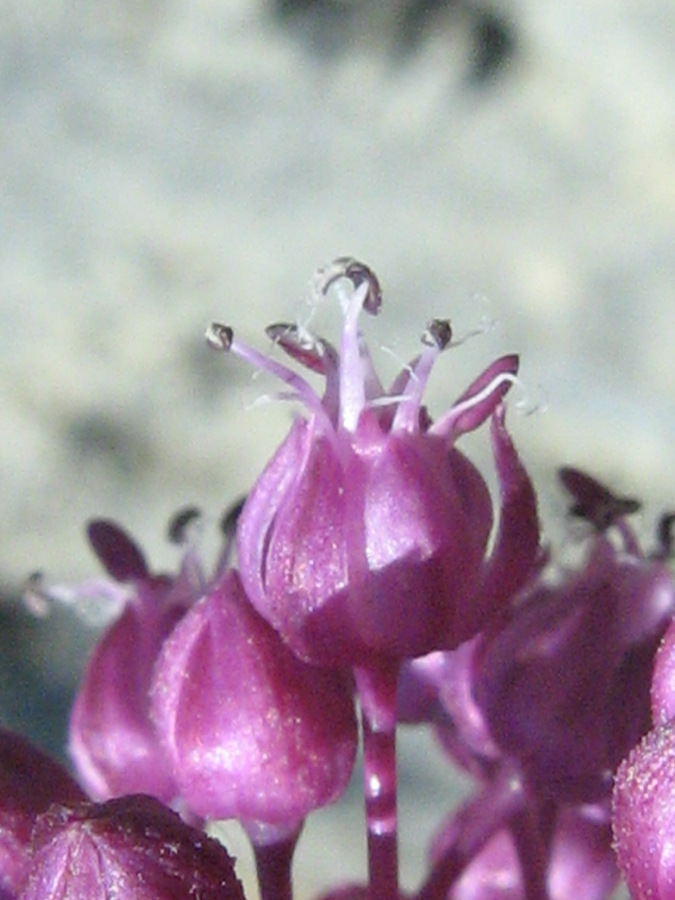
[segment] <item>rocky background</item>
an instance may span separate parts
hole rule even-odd
[[[17,601],[27,574],[41,568],[53,582],[75,580],[99,571],[83,539],[83,522],[91,516],[113,516],[129,526],[159,569],[177,558],[163,535],[172,511],[195,502],[214,524],[225,505],[246,490],[287,427],[292,410],[282,404],[260,402],[275,386],[203,346],[204,327],[215,317],[266,349],[263,327],[274,320],[309,319],[309,281],[316,266],[338,255],[352,254],[378,271],[386,294],[382,316],[368,328],[387,374],[414,353],[420,333],[430,316],[450,316],[457,336],[480,332],[441,360],[429,393],[431,411],[439,412],[494,355],[521,351],[523,386],[509,419],[542,493],[542,507],[549,534],[561,535],[564,504],[555,483],[555,467],[564,462],[583,466],[646,502],[642,527],[648,535],[657,512],[675,504],[675,367],[671,359],[675,325],[675,5],[660,0],[427,0],[0,0],[0,586],[0,722],[21,728],[55,752],[63,748],[63,717],[93,633],[64,612],[38,624],[27,618]],[[408,814],[406,880],[412,885],[419,873],[422,837],[448,804],[412,750],[402,764],[415,812]],[[305,859],[306,890],[325,882],[310,841]],[[335,310],[316,310],[313,327],[334,334]],[[470,446],[485,460],[484,440]]]

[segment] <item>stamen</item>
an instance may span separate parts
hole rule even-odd
[[[410,375],[403,391],[403,398],[397,407],[390,431],[406,431],[413,433],[419,430],[419,413],[423,394],[427,384],[432,368],[441,352],[451,344],[452,332],[450,321],[446,319],[433,319],[428,325],[421,338],[424,348],[410,369]]]
[[[301,401],[313,412],[326,419],[326,413],[317,394],[308,382],[291,369],[275,360],[261,353],[252,347],[237,340],[234,336],[232,328],[221,323],[213,322],[208,326],[205,337],[208,344],[215,349],[233,353],[246,361],[257,369],[266,371],[287,384],[293,389],[293,398]]]
[[[225,510],[220,520],[220,530],[224,540],[218,558],[215,568],[214,580],[219,580],[232,565],[232,558],[234,553],[238,522],[246,502],[247,497],[242,497]]]
[[[364,344],[358,326],[358,318],[368,291],[367,285],[363,284],[356,288],[343,306],[343,325],[341,343],[341,363],[339,369],[339,422],[345,430],[353,432],[366,402],[364,359]]]
[[[315,293],[325,296],[330,288],[334,286],[343,314],[343,325],[339,372],[339,420],[342,427],[349,432],[354,430],[367,399],[372,400],[380,392],[381,386],[376,378],[368,350],[358,329],[357,320],[362,309],[371,315],[378,315],[382,305],[382,291],[377,277],[369,267],[351,257],[339,257],[329,264],[319,269],[314,278]],[[345,288],[343,280],[351,282],[351,291]]]
[[[452,338],[452,329],[450,320],[446,319],[434,319],[429,322],[426,330],[423,334],[421,339],[424,344],[428,346],[435,346],[441,351],[451,344]]]
[[[49,594],[44,588],[44,573],[39,570],[30,574],[27,579],[22,595],[23,602],[27,608],[35,617],[42,618],[48,614],[52,605],[53,601]]]
[[[233,331],[230,327],[218,322],[212,322],[207,328],[205,335],[207,343],[216,350],[230,351],[233,338]]]
[[[673,558],[675,546],[675,536],[673,532],[675,525],[675,513],[668,512],[661,515],[658,521],[657,528],[657,548],[655,552],[650,557],[657,560],[669,560]]]
[[[168,525],[167,534],[169,541],[174,544],[183,545],[192,541],[195,529],[202,517],[202,513],[200,509],[195,506],[187,506],[175,513],[171,518]]]
[[[248,497],[244,496],[236,501],[227,508],[222,515],[219,523],[221,532],[225,538],[231,538],[236,531],[238,522]]]
[[[290,356],[313,371],[326,377],[326,386],[322,404],[331,417],[337,418],[339,409],[339,354],[332,344],[325,339],[313,336],[303,328],[296,325],[280,323],[266,327],[266,334]]]
[[[331,362],[335,368],[338,359],[337,352],[330,343],[321,338],[315,337],[296,325],[285,323],[276,323],[266,327],[265,332],[269,338],[295,360],[316,373],[326,375]]]
[[[368,266],[356,260],[352,257],[339,257],[329,264],[319,269],[315,276],[314,282],[316,291],[325,296],[331,287],[341,278],[346,278],[351,281],[355,290],[365,282],[368,286],[363,302],[363,307],[369,315],[378,315],[382,305],[382,293],[378,278]]]

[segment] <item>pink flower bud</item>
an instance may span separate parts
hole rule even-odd
[[[111,575],[129,585],[127,599],[120,616],[105,630],[91,655],[71,712],[69,750],[81,781],[93,799],[103,800],[129,793],[145,792],[169,803],[176,794],[175,783],[149,717],[149,690],[154,664],[165,639],[194,598],[196,587],[190,586],[184,569],[175,577],[150,575],[142,554],[133,541],[119,526],[106,520],[97,520],[89,524],[88,533],[95,551]]]
[[[149,717],[149,690],[154,663],[164,641],[182,613],[175,608],[164,608],[162,600],[168,589],[166,584],[146,583],[138,586],[135,598],[125,608],[120,618],[107,629],[91,655],[71,713],[69,751],[83,785],[94,799],[102,800],[128,793],[141,792],[153,795],[165,802],[170,802],[176,794],[175,783]]]
[[[173,768],[182,801],[192,812],[209,819],[235,818],[264,822],[291,831],[297,828],[309,811],[337,799],[347,785],[353,765],[357,739],[355,712],[349,684],[338,671],[322,669],[300,662],[248,602],[236,572],[231,571],[189,611],[165,643],[157,664],[152,692],[154,721]]]
[[[613,822],[616,849],[620,869],[634,900],[673,900],[675,896],[675,855],[673,851],[673,835],[675,831],[675,719],[650,731],[619,767],[614,791]]]
[[[653,718],[656,723],[662,723],[675,718],[675,624],[671,621],[665,633],[661,644],[655,658],[651,689],[651,702]]]

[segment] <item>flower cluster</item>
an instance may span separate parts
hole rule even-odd
[[[430,321],[419,352],[386,389],[380,381],[359,325],[360,315],[380,312],[383,292],[369,267],[343,257],[318,273],[317,291],[340,302],[343,323],[339,346],[294,325],[272,324],[266,334],[291,360],[290,366],[241,342],[227,325],[213,324],[206,333],[209,343],[275,376],[303,410],[246,498],[224,518],[222,552],[212,572],[199,559],[191,508],[175,517],[170,535],[183,549],[177,574],[154,574],[134,540],[118,525],[103,518],[90,522],[87,536],[108,577],[73,588],[33,586],[42,598],[106,598],[116,611],[91,655],[72,709],[69,749],[76,780],[16,734],[0,731],[0,900],[244,898],[231,857],[204,829],[213,820],[238,819],[253,845],[262,900],[291,900],[293,853],[308,814],[340,798],[352,775],[359,740],[363,755],[368,882],[356,884],[346,871],[328,897],[399,900],[396,735],[400,723],[433,729],[449,762],[473,776],[476,791],[442,823],[430,848],[428,876],[414,896],[422,900],[606,900],[619,878],[612,838],[612,787],[619,766],[613,814],[621,868],[638,899],[675,897],[675,872],[669,834],[675,777],[675,585],[667,565],[671,518],[664,519],[659,550],[646,555],[626,519],[638,507],[574,468],[560,473],[586,531],[580,562],[560,567],[541,539],[535,491],[506,427],[506,394],[517,379],[518,357],[506,355],[492,363],[435,421],[422,402],[431,367],[454,340],[448,319]],[[499,491],[494,499],[483,474],[457,445],[462,436],[487,424]]]

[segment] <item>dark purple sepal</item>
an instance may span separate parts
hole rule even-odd
[[[33,854],[25,882],[16,900],[165,900],[244,900],[243,889],[236,876],[232,859],[222,845],[202,832],[186,824],[174,813],[153,798],[143,795],[132,795],[97,804],[86,803],[76,806],[54,806],[38,819],[33,836]]]
[[[14,897],[28,860],[31,834],[37,816],[54,803],[77,803],[87,798],[69,774],[58,764],[20,735],[0,728],[0,897]]]

